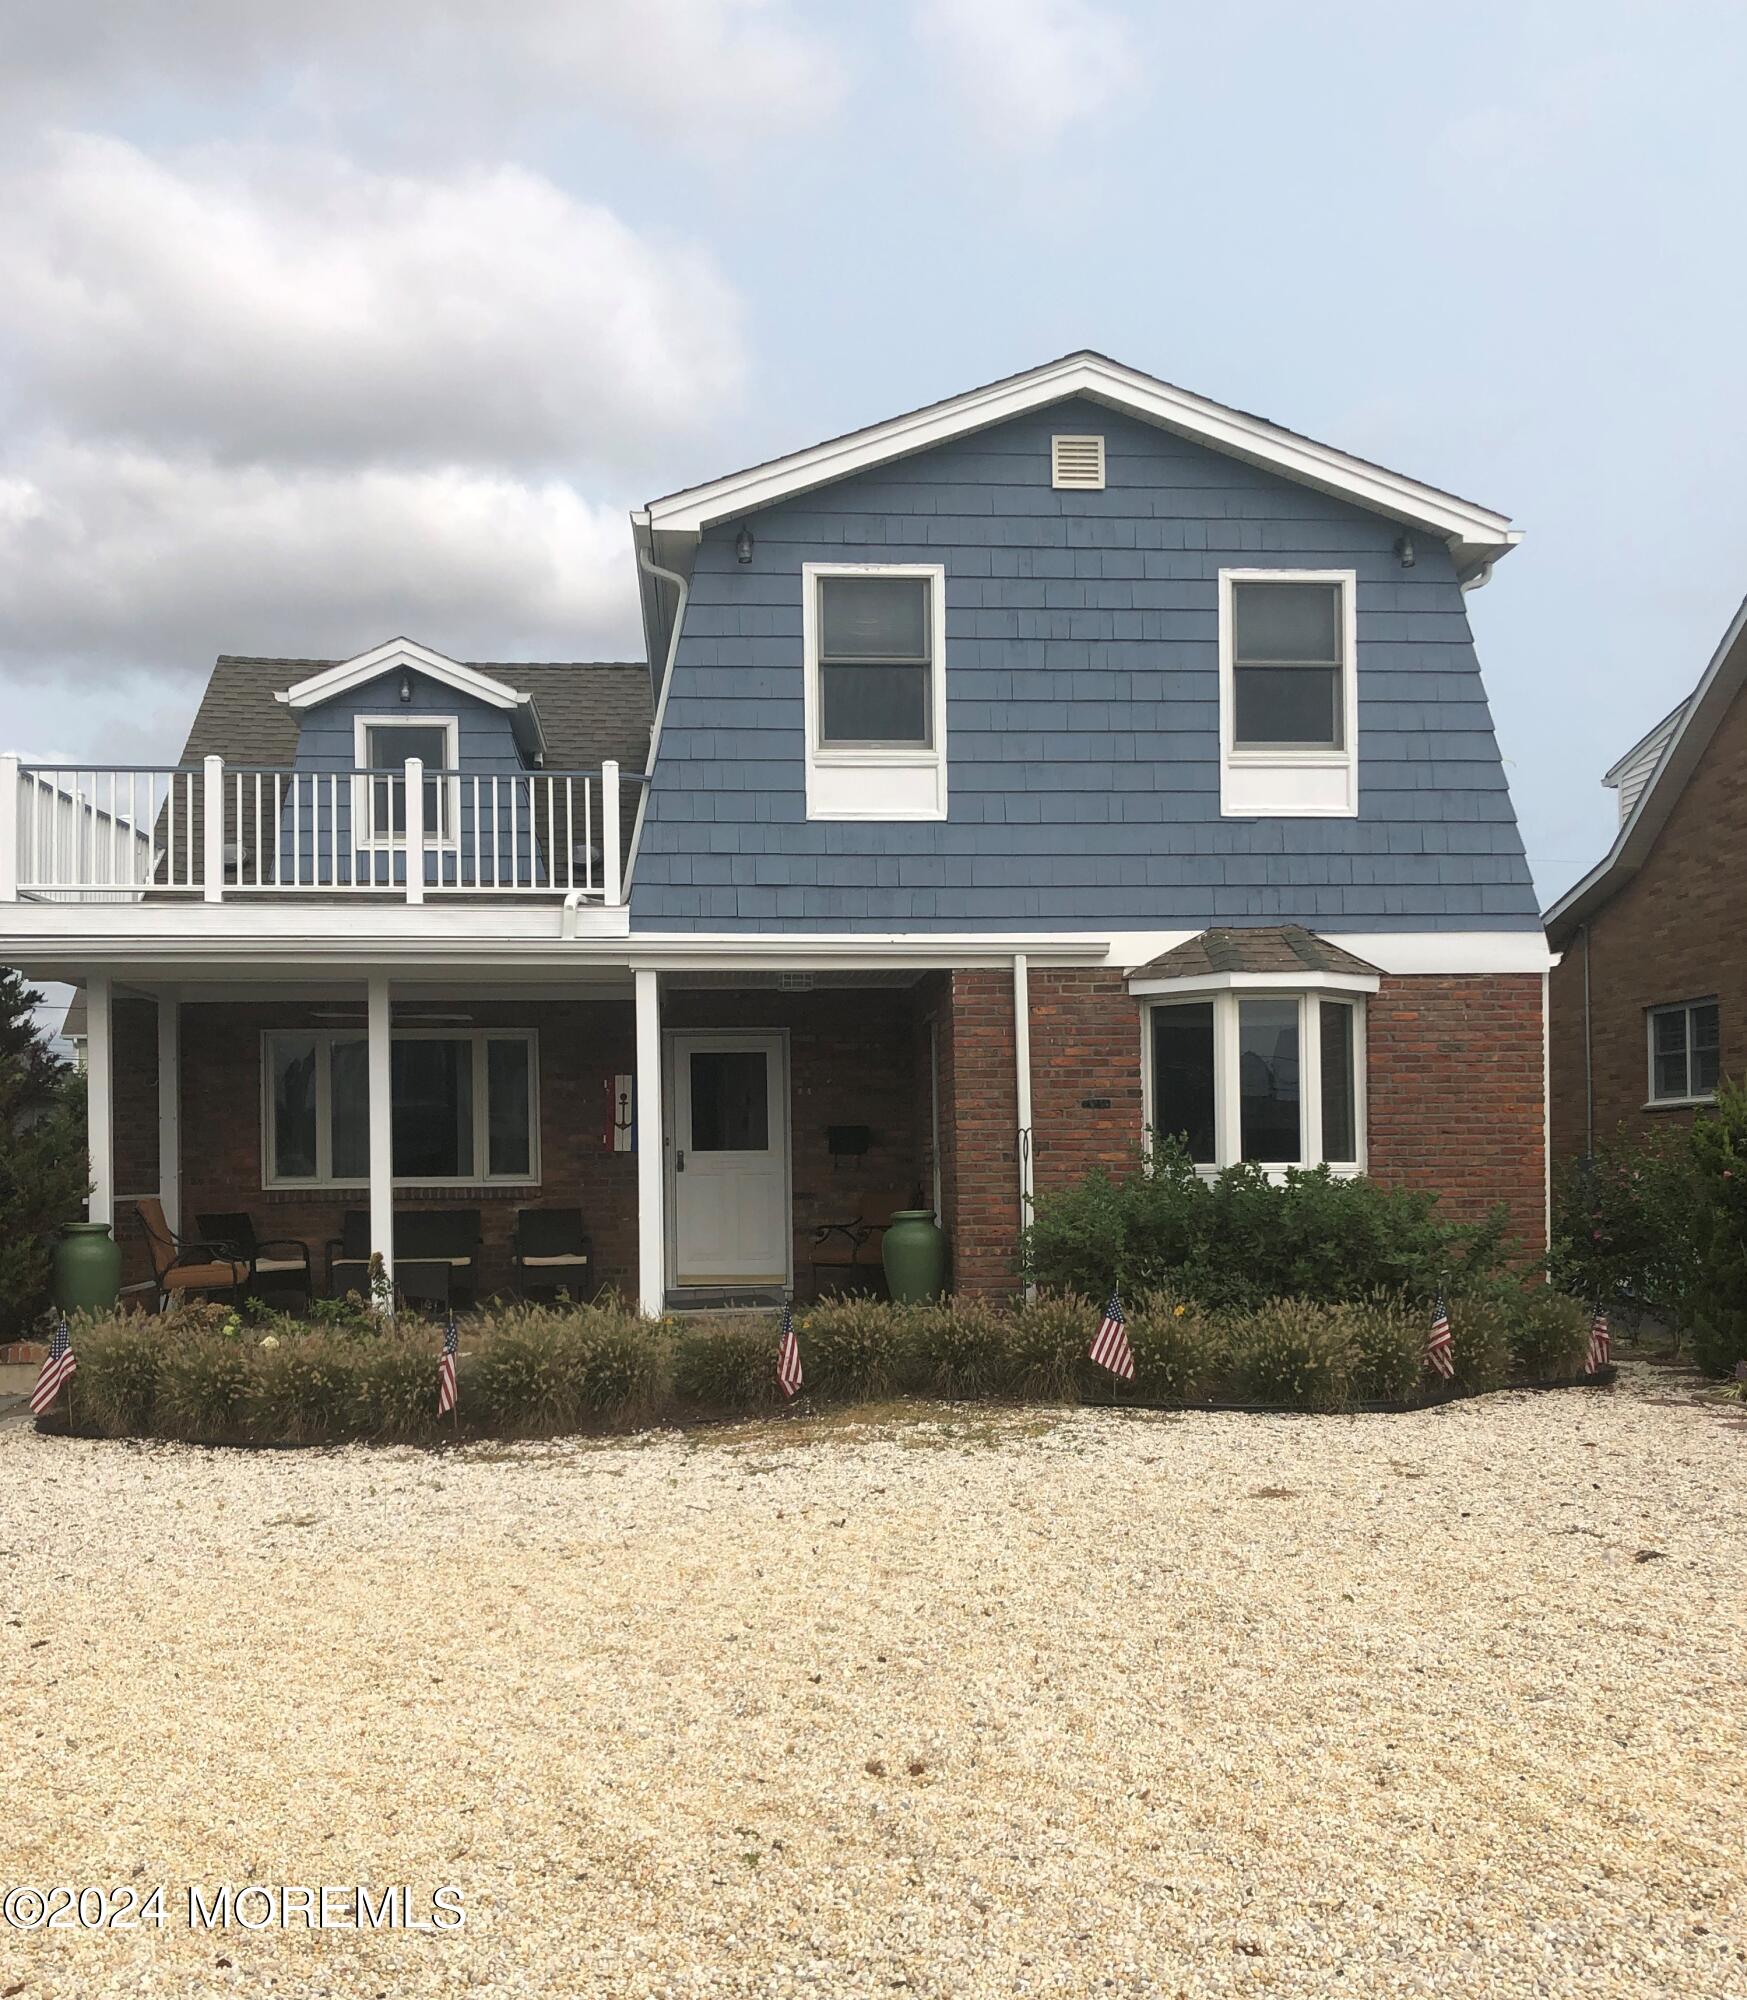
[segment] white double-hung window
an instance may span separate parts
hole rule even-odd
[[[1650,1107],[1714,1101],[1720,1073],[1720,1016],[1715,999],[1654,1007],[1648,1011]]]
[[[808,817],[818,819],[934,819],[946,814],[946,717],[944,655],[944,569],[938,565],[806,565],[803,569],[804,697]]]
[[[354,814],[361,846],[392,847],[404,844],[407,835],[405,762],[417,758],[423,766],[423,837],[427,846],[452,845],[459,816],[458,718],[407,713],[386,715],[359,715],[354,718],[355,769],[372,775],[354,780]]]
[[[1352,816],[1357,810],[1356,576],[1353,571],[1228,569],[1219,576],[1219,646],[1222,815],[1235,817]]]

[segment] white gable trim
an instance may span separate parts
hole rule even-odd
[[[413,670],[452,689],[463,692],[496,709],[511,711],[531,705],[529,696],[415,642],[400,637],[331,667],[277,694],[275,698],[296,712],[315,706],[401,668]]]
[[[803,492],[1073,396],[1085,396],[1445,539],[1464,570],[1474,569],[1508,552],[1522,537],[1502,515],[1089,352],[1082,352],[922,409],[654,501],[633,520],[645,532],[689,535]]]

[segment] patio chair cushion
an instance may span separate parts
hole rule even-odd
[[[254,1267],[257,1275],[268,1275],[282,1273],[307,1271],[308,1264],[305,1258],[256,1257]]]
[[[589,1255],[582,1253],[566,1253],[550,1255],[526,1255],[520,1260],[527,1268],[543,1268],[585,1266],[590,1262]]]
[[[248,1264],[227,1262],[173,1265],[161,1274],[160,1283],[164,1291],[208,1289],[231,1289],[245,1284],[248,1276]]]

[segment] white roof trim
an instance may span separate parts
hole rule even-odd
[[[396,638],[344,662],[332,666],[276,695],[275,699],[296,711],[313,707],[400,668],[411,669],[500,710],[511,711],[532,706],[532,697],[406,638]]]
[[[1130,973],[1127,982],[1129,992],[1136,997],[1186,996],[1231,991],[1269,991],[1296,992],[1310,990],[1372,995],[1379,990],[1381,976],[1307,968],[1296,971],[1264,972],[1227,972],[1181,975]]]
[[[1443,538],[1466,569],[1497,559],[1521,539],[1508,517],[1091,353],[1081,352],[945,401],[654,501],[633,518],[646,532],[692,534],[795,495],[1069,397],[1088,397]]]
[[[1683,710],[1633,808],[1604,859],[1546,910],[1542,921],[1557,946],[1641,868],[1728,707],[1747,680],[1747,603],[1744,599]]]

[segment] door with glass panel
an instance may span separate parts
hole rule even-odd
[[[670,1040],[670,1277],[676,1285],[780,1285],[789,1282],[791,1251],[785,1040],[781,1035],[683,1034]]]

